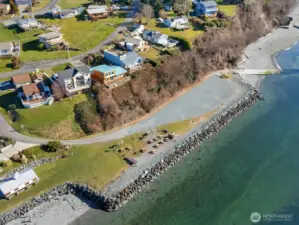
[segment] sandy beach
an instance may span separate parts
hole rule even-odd
[[[206,80],[183,95],[179,97],[178,101],[171,102],[174,105],[166,106],[169,110],[161,109],[159,116],[152,119],[146,119],[142,124],[151,123],[153,127],[161,124],[163,120],[159,120],[173,110],[180,112],[174,113],[174,115],[181,115],[181,118],[177,116],[170,117],[173,122],[182,119],[190,118],[201,115],[217,107],[217,114],[243,97],[247,92],[249,88],[237,82],[237,79],[220,79],[217,72]],[[260,39],[246,48],[244,52],[244,60],[239,65],[237,69],[240,71],[244,70],[247,72],[240,75],[243,80],[253,86],[258,87],[261,80],[264,76],[251,74],[247,71],[265,70],[263,71],[277,69],[277,65],[275,65],[275,54],[278,52],[291,46],[299,39],[299,29],[292,27],[288,29],[276,29],[266,36]],[[74,196],[70,195],[53,200],[52,202],[43,204],[23,217],[9,223],[9,225],[29,224],[40,225],[55,224],[64,225],[69,224],[74,220],[85,213],[89,209],[89,205],[81,200]],[[186,134],[179,136],[173,141],[166,144],[162,147],[153,155],[144,154],[137,158],[138,163],[138,167],[131,167],[125,171],[116,179],[106,186],[103,193],[110,195],[120,190],[139,176],[146,169],[157,163],[165,156],[174,151],[173,147],[189,135],[196,131],[201,129],[205,121],[203,120],[198,126]],[[181,111],[183,107],[177,105],[181,102],[186,102],[186,96],[194,99],[194,96],[200,96],[203,94],[214,98],[204,97],[196,98],[197,104],[185,111]],[[299,5],[298,5],[290,15],[293,17],[293,24],[299,25]],[[128,134],[136,132],[137,129],[132,129]],[[229,92],[227,90],[234,90]]]

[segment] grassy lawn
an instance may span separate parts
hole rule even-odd
[[[79,51],[71,51],[69,55],[74,56],[83,53],[99,44],[108,36],[114,31],[116,26],[123,22],[124,19],[123,16],[115,16],[113,17],[97,21],[98,22],[82,21],[75,18],[71,18],[62,20],[44,19],[42,21],[50,25],[56,25],[61,27],[61,31],[64,35],[65,40],[74,48],[79,48]],[[21,62],[31,61],[35,61],[52,59],[59,58],[64,58],[68,57],[67,51],[48,51],[43,49],[39,49],[38,35],[44,33],[44,31],[37,29],[30,31],[18,33],[14,30],[5,29],[1,24],[0,29],[0,42],[7,41],[16,40],[20,40],[22,46],[21,55]],[[9,64],[12,60],[0,60],[0,72],[4,72],[12,70]],[[107,24],[110,24],[114,26],[108,26]]]
[[[52,163],[43,165],[35,169],[36,172],[40,179],[39,183],[9,200],[0,200],[0,212],[5,212],[28,200],[33,197],[38,195],[54,187],[64,183],[67,181],[71,181],[89,184],[92,187],[98,190],[100,189],[112,179],[118,176],[121,171],[126,168],[127,165],[121,157],[113,152],[107,152],[103,151],[110,145],[106,144],[95,144],[93,145],[89,145],[74,147],[72,147],[71,151],[76,151],[76,154],[65,159],[61,159]]]
[[[204,32],[203,30],[195,30],[192,26],[190,29],[182,31],[173,30],[167,27],[163,24],[162,23],[157,21],[157,19],[151,19],[147,25],[146,26],[148,29],[155,30],[167,35],[176,37],[180,38],[184,38],[188,40],[191,44],[195,37],[196,37]]]
[[[236,11],[236,5],[218,5],[219,10],[223,12],[228,16],[232,16],[235,15]]]
[[[144,58],[150,59],[150,60],[154,61],[158,60],[160,56],[161,56],[160,51],[153,47],[150,47],[147,51],[139,52],[137,53]]]
[[[84,5],[85,4],[92,3],[92,1],[90,0],[60,0],[58,4],[60,6],[64,9],[77,7],[80,6]]]
[[[67,98],[59,102],[55,102],[50,106],[43,106],[36,108],[30,109],[26,109],[22,108],[21,104],[17,98],[16,94],[12,91],[5,92],[0,92],[0,110],[4,115],[13,128],[22,133],[29,135],[41,136],[41,137],[57,139],[58,138],[63,139],[76,138],[80,137],[84,135],[84,133],[79,126],[74,120],[74,106],[78,103],[83,101],[87,98],[85,94],[80,94],[75,96],[71,98]],[[10,104],[16,104],[17,108],[20,118],[17,122],[12,122],[9,118],[7,111]],[[21,129],[21,125],[23,125],[23,129]]]
[[[52,1],[50,0],[42,0],[42,2],[33,7],[33,12],[37,11],[38,10],[42,9]]]
[[[8,72],[13,70],[11,62],[12,62],[11,59],[0,59],[0,73],[4,72]]]

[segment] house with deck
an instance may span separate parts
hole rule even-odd
[[[212,17],[217,15],[218,10],[218,6],[216,2],[217,1],[201,1],[196,4],[195,11],[196,16],[203,16]]]
[[[86,10],[87,13],[90,20],[94,20],[93,21],[98,19],[107,18],[109,15],[111,11],[106,5],[90,5]]]
[[[189,22],[187,17],[185,16],[181,16],[179,17],[167,18],[163,20],[163,24],[168,27],[171,28],[178,29],[176,30],[181,30],[188,29],[189,27]]]
[[[59,18],[61,19],[70,18],[80,15],[84,10],[84,8],[82,7],[78,7],[80,8],[65,9],[61,10],[60,11],[58,14]]]
[[[109,63],[122,67],[130,72],[131,71],[135,70],[141,67],[143,61],[142,57],[138,55],[135,51],[124,51],[116,49],[112,49],[104,51],[104,60]]]
[[[39,38],[39,42],[44,44],[45,46],[45,48],[50,49],[54,47],[59,45],[63,45],[65,44],[65,40],[63,38],[62,34],[59,32],[49,32],[51,33],[42,34],[38,36]]]
[[[20,47],[18,42],[0,42],[0,58],[7,58],[15,56],[19,56],[20,54]]]
[[[133,27],[133,30],[131,34],[133,36],[140,35],[144,32],[145,28],[144,25],[138,23],[134,23],[136,24],[133,24],[132,29]]]
[[[52,98],[50,89],[47,85],[46,87],[43,82],[39,82],[41,83],[32,83],[23,85],[16,89],[17,96],[18,96],[24,107],[25,108],[35,108],[40,106],[49,104],[50,103]]]
[[[28,168],[24,170],[23,171],[14,173],[14,175],[8,178],[3,178],[5,179],[0,180],[0,196],[3,198],[9,199],[15,195],[17,195],[21,192],[29,188],[30,186],[34,185],[39,182],[39,178],[32,168]]]
[[[163,34],[157,31],[146,30],[143,34],[143,39],[144,39],[152,43],[161,45],[165,47],[174,47],[179,44],[179,41],[169,38],[168,35]]]
[[[89,67],[85,66],[71,67],[69,66],[64,69],[66,70],[60,71],[58,72],[53,75],[53,78],[57,84],[59,84],[62,89],[63,90],[64,90],[66,96],[70,96],[90,88],[91,86],[91,76]]]
[[[26,19],[21,19],[17,21],[17,23],[18,27],[22,29],[23,30],[28,30],[34,28],[38,28],[39,26],[39,25],[38,21],[34,18],[30,18]]]
[[[90,69],[91,73],[91,77],[94,82],[99,82],[107,86],[110,86],[117,81],[122,80],[125,75],[127,72],[128,71],[119,66],[111,65],[112,66],[106,65],[100,65]]]

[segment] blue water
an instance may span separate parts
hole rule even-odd
[[[187,156],[176,166],[169,170],[120,210],[114,213],[106,213],[95,210],[91,210],[73,224],[79,225],[83,224],[98,225],[106,224],[117,225],[123,224],[136,225],[192,225],[196,224],[205,225],[246,225],[253,224],[250,219],[251,212],[256,212],[262,214],[291,214],[291,220],[266,221],[263,217],[257,224],[299,225],[299,83],[299,45],[289,50],[280,52],[276,58],[278,62],[285,71],[279,75],[270,75],[261,83],[261,90],[266,98],[266,102],[259,102],[232,122],[218,134],[204,143],[200,150],[192,153]]]

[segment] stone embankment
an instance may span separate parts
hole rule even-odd
[[[217,117],[202,129],[201,132],[196,133],[191,136],[186,138],[182,143],[175,147],[175,151],[164,158],[154,166],[144,171],[139,177],[120,192],[109,197],[107,197],[93,190],[86,185],[70,183],[66,183],[55,188],[39,196],[32,199],[11,211],[0,216],[0,225],[4,225],[6,223],[24,215],[34,208],[45,202],[47,202],[56,197],[64,195],[73,194],[95,202],[98,204],[99,208],[109,211],[116,211],[137,193],[141,191],[146,185],[154,180],[165,171],[174,165],[186,155],[194,150],[198,149],[203,141],[214,135],[218,132],[233,119],[254,104],[255,100],[264,100],[257,90],[253,89],[248,95]]]

